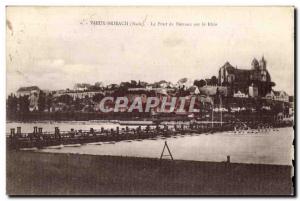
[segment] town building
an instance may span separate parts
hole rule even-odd
[[[239,91],[235,93],[234,92],[233,97],[240,98],[248,98],[249,96],[247,94],[243,93],[240,91]]]
[[[228,87],[224,86],[212,86],[206,85],[204,86],[199,88],[200,94],[203,94],[207,96],[214,96],[218,94],[220,95],[227,96],[229,95]]]
[[[77,91],[86,91],[92,86],[90,84],[84,83],[77,83],[76,85],[75,83],[74,90]]]
[[[24,96],[29,96],[36,93],[37,94],[39,94],[40,90],[39,87],[35,86],[31,86],[27,87],[20,87],[17,91],[17,97]]]
[[[272,91],[266,94],[265,98],[271,100],[279,101],[288,103],[289,101],[289,95],[284,91],[276,91],[272,90]]]

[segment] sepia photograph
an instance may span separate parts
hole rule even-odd
[[[291,6],[99,6],[6,6],[6,15],[6,195],[11,196],[80,196],[85,195],[108,196],[295,196],[294,164],[295,54],[295,8]]]

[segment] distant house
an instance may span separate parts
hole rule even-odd
[[[150,89],[139,87],[138,88],[136,87],[132,88],[128,88],[128,91],[132,92],[143,91],[150,91],[153,89]]]
[[[152,84],[147,84],[145,88],[150,90],[154,87],[153,86]]]
[[[192,86],[193,86],[194,81],[191,79],[185,78],[180,79],[177,83],[177,86],[180,88],[188,89],[189,88]]]
[[[76,85],[75,83],[74,90],[79,91],[86,91],[92,86],[90,84],[84,83],[77,83]]]
[[[265,98],[270,100],[274,100],[275,95],[274,94],[273,89],[272,91],[266,94]]]
[[[54,91],[54,97],[57,97],[63,95],[68,91],[64,90],[56,90],[58,91]]]
[[[17,95],[18,97],[23,96],[29,96],[35,93],[38,94],[39,94],[40,90],[37,86],[31,86],[27,87],[20,87],[17,91]]]
[[[141,81],[140,80],[138,84],[139,86],[140,87],[145,88],[148,84],[148,83]]]
[[[286,102],[289,102],[289,98],[288,94],[284,91],[276,91],[272,90],[270,93],[266,94],[265,98],[271,100]]]
[[[292,117],[294,114],[294,96],[289,96],[289,113]]]
[[[233,97],[242,98],[248,98],[248,95],[244,93],[240,92],[242,91],[237,91],[239,92],[233,94]]]
[[[72,97],[74,101],[77,98],[82,99],[86,97],[91,98],[97,94],[103,94],[103,95],[105,94],[98,91],[77,91],[73,92],[75,91],[72,91],[64,93]]]
[[[217,91],[218,91],[220,95],[221,94],[225,96],[228,96],[228,87],[220,86],[207,86],[207,85],[200,88],[199,89],[200,93],[208,96],[212,96],[217,95]]]
[[[289,98],[288,94],[284,91],[274,91],[275,96],[275,100],[286,102],[289,102]]]
[[[119,87],[117,84],[110,84],[108,85],[107,86],[108,91],[109,90],[113,90]]]

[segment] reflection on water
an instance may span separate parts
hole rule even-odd
[[[236,134],[228,132],[221,133],[180,136],[165,138],[159,138],[143,140],[131,140],[112,143],[93,143],[74,146],[65,146],[60,149],[51,149],[47,148],[38,151],[46,152],[71,153],[99,155],[108,155],[125,156],[144,157],[159,158],[166,140],[175,159],[182,160],[209,161],[226,161],[226,157],[230,154],[231,162],[272,164],[291,165],[293,153],[292,145],[293,137],[293,130],[290,126],[289,128],[280,128],[279,131],[272,131],[261,133]],[[51,123],[7,123],[7,131],[13,127],[21,126],[23,132],[32,132],[34,126],[43,127],[45,131],[53,131],[55,126],[59,126],[61,130],[78,129],[88,130],[89,128],[100,129],[101,127],[108,128],[122,127],[117,124],[94,122],[55,122]]]

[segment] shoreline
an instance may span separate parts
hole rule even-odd
[[[293,194],[292,173],[293,166],[281,165],[252,164],[217,162],[205,162],[181,160],[161,160],[153,158],[148,158],[117,156],[107,156],[80,154],[50,153],[15,151],[7,151],[7,194],[12,195],[171,195],[245,195],[287,195],[291,196]]]

